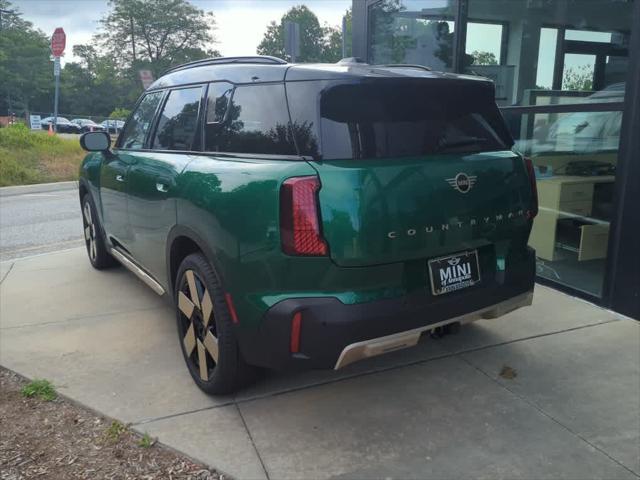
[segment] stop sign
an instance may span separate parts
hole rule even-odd
[[[65,48],[66,42],[66,35],[62,27],[57,27],[54,32],[51,39],[51,48],[52,54],[56,57],[60,57],[63,53]]]

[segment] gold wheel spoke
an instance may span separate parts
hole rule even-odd
[[[211,356],[216,363],[218,362],[218,343],[217,338],[211,333],[212,332],[208,330],[204,338],[204,345]]]
[[[207,328],[210,320],[213,309],[212,301],[207,289],[205,290],[203,296],[201,304],[201,308],[202,312],[204,326]]]
[[[187,318],[191,319],[193,312],[195,307],[192,301],[181,291],[180,291],[178,295],[178,306],[180,310]]]
[[[200,376],[203,381],[208,381],[208,371],[206,357],[206,353],[205,348],[202,342],[198,339],[197,341],[198,359]]]
[[[196,339],[193,322],[191,322],[189,327],[183,340],[185,351],[188,358],[194,350],[196,343]]]
[[[92,221],[91,217],[91,213],[89,205],[89,203],[87,203],[85,204],[84,213],[85,219],[88,224],[91,225]]]
[[[194,273],[191,269],[186,272],[186,276],[188,284],[191,300],[195,306],[199,308],[200,306],[199,298],[196,286]]]

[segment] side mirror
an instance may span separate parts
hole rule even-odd
[[[80,138],[80,144],[83,149],[90,152],[98,151],[102,152],[110,150],[111,144],[111,140],[110,135],[106,132],[99,132],[88,132],[83,134]]]

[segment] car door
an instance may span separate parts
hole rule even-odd
[[[127,210],[127,191],[128,177],[131,165],[136,161],[136,152],[144,148],[145,144],[154,116],[163,96],[163,92],[152,92],[142,98],[128,123],[117,146],[111,153],[105,154],[102,164],[100,175],[100,192],[102,212],[102,222],[106,233],[112,244],[117,244],[129,250],[132,239]]]
[[[192,150],[200,150],[199,145],[200,139],[199,130],[202,102],[204,89],[201,85],[169,90],[158,115],[157,123],[146,150],[136,153],[136,161],[131,165],[128,176],[128,212],[132,238],[130,250],[133,257],[160,282],[166,284],[166,243],[170,230],[176,223],[176,178],[193,158],[191,154]]]

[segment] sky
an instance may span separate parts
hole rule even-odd
[[[351,0],[301,0],[297,1],[277,0],[190,0],[200,9],[214,12],[217,27],[214,33],[219,42],[211,46],[226,56],[247,55],[255,55],[257,46],[261,40],[269,23],[273,20],[279,20],[285,12],[293,6],[304,3],[317,15],[321,23],[337,27],[341,25],[343,13],[351,6]],[[25,18],[46,34],[51,35],[56,27],[63,27],[67,36],[66,56],[62,59],[68,61],[72,59],[71,53],[73,45],[89,43],[99,27],[99,20],[108,12],[108,2],[104,0],[12,0],[12,4],[22,12]]]
[[[306,4],[318,17],[321,23],[339,27],[345,12],[352,4],[351,0],[191,0],[197,7],[214,13],[216,21],[215,37],[219,41],[211,46],[226,56],[254,55],[269,23],[273,20],[279,20],[293,5]],[[90,43],[92,36],[99,30],[99,21],[109,10],[107,0],[12,0],[13,5],[23,13],[24,17],[48,35],[52,34],[56,27],[63,27],[67,35],[67,49],[63,62],[73,60],[72,45]],[[495,26],[475,24],[468,27],[467,38],[467,52],[478,50],[492,52],[499,58],[500,40],[500,30]],[[552,78],[553,62],[544,58],[538,64],[538,84],[550,87]],[[541,52],[550,52],[555,50],[555,37],[548,32],[543,32],[540,46]],[[582,58],[566,58],[566,65],[574,67],[584,64],[593,64],[593,59],[586,60]],[[437,5],[447,1],[441,0],[433,0],[432,5]],[[416,0],[404,0],[409,7]],[[610,41],[606,38],[597,39],[601,41]],[[420,0],[419,4],[424,6],[424,0]]]

